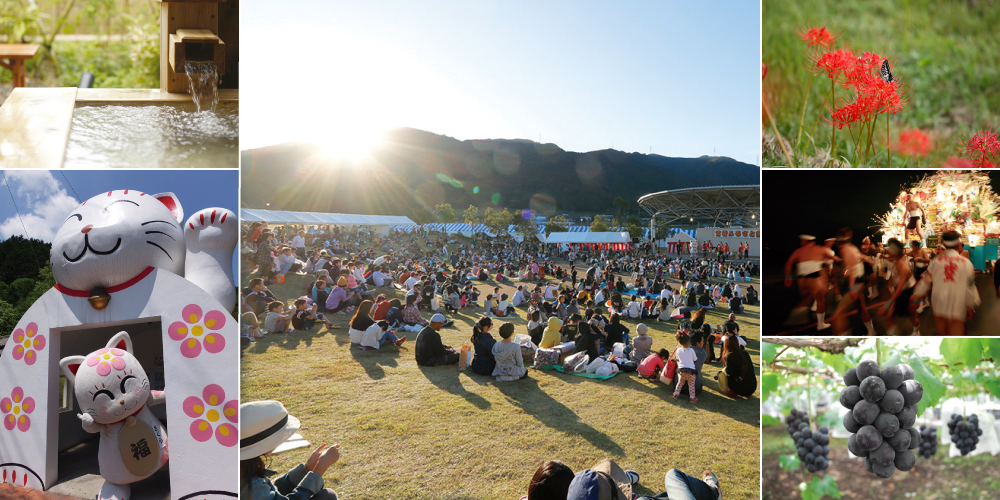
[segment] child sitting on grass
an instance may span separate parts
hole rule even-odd
[[[258,339],[266,335],[260,328],[259,322],[255,314],[251,312],[247,312],[242,315],[241,325],[242,333],[242,337],[246,339],[250,342],[254,342]]]
[[[267,305],[268,311],[264,321],[264,325],[266,333],[292,333],[295,331],[290,328],[290,321],[289,323],[290,314],[282,313],[284,305],[281,301],[273,301]]]
[[[333,324],[321,313],[317,312],[318,308],[318,303],[309,304],[310,301],[305,297],[301,297],[294,302],[296,310],[292,319],[292,326],[297,330],[311,330],[315,325],[317,321],[321,321],[329,328]]]
[[[642,359],[637,370],[640,376],[651,381],[656,381],[665,365],[666,360],[671,356],[670,351],[666,349],[660,349],[657,353],[653,353]]]
[[[677,333],[677,341],[680,346],[675,351],[674,355],[677,359],[678,363],[678,381],[673,394],[674,398],[680,398],[680,389],[686,383],[688,386],[691,403],[699,401],[696,395],[696,383],[697,371],[696,366],[697,355],[695,351],[691,346],[691,338],[684,330]]]

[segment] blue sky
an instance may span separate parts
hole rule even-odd
[[[218,207],[229,209],[238,215],[238,170],[55,170],[4,170],[8,185],[0,186],[0,239],[6,239],[14,235],[23,236],[26,228],[30,237],[50,241],[71,210],[82,201],[102,192],[114,190],[133,189],[152,194],[172,191],[180,200],[186,218],[203,208]],[[233,256],[233,276],[238,276],[238,248]],[[11,192],[16,203],[17,211],[11,197]]]
[[[572,152],[610,148],[675,156],[723,155],[757,164],[760,144],[760,71],[759,2],[746,1],[641,1],[619,2],[548,1],[425,1],[331,2],[327,0],[244,1],[241,7],[241,150],[296,140],[314,141],[329,147],[331,155],[352,155],[386,129],[405,125],[462,139],[483,138],[521,138],[554,143]]]

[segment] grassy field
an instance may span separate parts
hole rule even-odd
[[[450,367],[417,367],[409,340],[400,350],[390,346],[374,352],[351,349],[347,326],[349,315],[334,315],[339,329],[271,335],[244,349],[242,360],[242,400],[278,399],[302,422],[301,434],[315,445],[341,443],[342,459],[326,474],[327,485],[346,498],[514,499],[525,493],[532,473],[544,460],[559,459],[578,472],[607,457],[642,474],[638,493],[661,493],[664,471],[674,467],[698,476],[707,468],[718,474],[726,499],[759,498],[759,392],[749,399],[733,400],[720,393],[712,376],[722,368],[719,363],[704,366],[705,390],[697,404],[671,398],[671,389],[622,373],[606,382],[531,369],[525,381],[501,383]],[[445,343],[456,347],[467,343],[479,309],[453,314],[457,325],[441,331]],[[739,320],[759,375],[759,307],[750,307]],[[675,324],[648,322],[655,349],[674,346]],[[279,298],[293,300],[304,292],[308,279],[296,275],[283,284],[269,287]],[[269,466],[281,472],[308,458],[310,450],[302,449],[274,457]],[[523,312],[511,320],[524,334],[526,322]],[[712,312],[709,323],[721,323],[725,319],[721,312]],[[382,287],[378,291],[400,297],[399,292]],[[637,322],[627,322],[632,333]]]
[[[834,2],[819,0],[764,0],[763,5],[763,61],[770,68],[763,82],[764,94],[781,135],[795,146],[799,132],[800,115],[809,77],[809,66],[805,43],[798,38],[797,29],[826,26],[833,33],[840,33],[836,46],[862,50],[873,50],[891,59],[893,75],[904,85],[910,96],[909,109],[890,117],[890,140],[896,141],[900,131],[915,128],[930,134],[936,147],[927,157],[907,157],[892,153],[892,167],[939,167],[951,156],[959,156],[963,138],[980,128],[996,131],[1000,124],[1000,41],[1000,0],[962,0],[939,2],[928,0],[845,0]],[[811,164],[819,149],[829,151],[831,131],[821,116],[830,117],[823,104],[830,92],[830,81],[825,73],[813,79],[806,111],[801,144],[793,153],[799,166],[823,166]],[[765,147],[764,166],[788,165],[779,147]],[[846,128],[837,132],[838,158],[854,145]],[[885,115],[876,124],[875,144],[880,151],[885,145]],[[765,133],[773,137],[771,126],[765,116]],[[883,150],[879,159],[881,166],[886,166],[886,154]],[[844,96],[847,91],[838,87],[838,96]]]

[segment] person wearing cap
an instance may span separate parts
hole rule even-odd
[[[606,459],[595,464],[592,468],[583,470],[575,475],[567,490],[567,500],[631,500],[633,485],[639,481],[639,475],[634,471],[625,471],[613,461]]]
[[[304,464],[299,464],[286,473],[272,480],[267,477],[274,473],[267,469],[263,457],[270,455],[301,428],[299,420],[289,414],[279,401],[254,401],[240,405],[240,498],[244,500],[281,500],[285,499],[306,500],[337,500],[337,494],[332,490],[324,487],[323,474],[340,459],[340,444],[329,447],[321,445]]]
[[[981,302],[978,290],[975,284],[975,271],[971,262],[960,253],[963,249],[961,235],[955,231],[948,231],[943,234],[941,238],[945,251],[932,260],[913,293],[911,301],[916,305],[927,293],[931,287],[934,291],[931,301],[931,306],[938,335],[965,335],[965,318],[971,318],[974,310]]]
[[[791,287],[793,278],[798,278],[799,292],[802,298],[792,311],[788,324],[797,322],[791,319],[807,316],[810,303],[816,302],[817,330],[822,330],[832,326],[824,322],[826,310],[825,298],[828,287],[827,274],[824,274],[824,266],[827,256],[827,248],[815,244],[815,236],[802,234],[800,238],[800,247],[790,256],[785,265],[785,287]]]
[[[524,367],[521,346],[513,342],[514,326],[511,322],[504,322],[499,329],[500,341],[495,343],[492,348],[492,353],[495,360],[495,367],[492,374],[497,381],[512,381],[522,379],[527,377],[527,369]]]
[[[353,307],[358,301],[357,295],[353,292],[348,292],[346,288],[348,284],[346,277],[340,277],[337,282],[337,286],[332,289],[325,304],[327,309],[330,313],[335,313],[344,314],[353,311]]]
[[[446,320],[443,314],[437,313],[432,316],[428,325],[421,329],[415,341],[415,358],[418,365],[423,366],[438,366],[458,363],[460,355],[454,348],[443,344],[439,331],[445,326]]]

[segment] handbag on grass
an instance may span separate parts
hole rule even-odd
[[[663,383],[669,385],[671,384],[676,374],[678,365],[677,361],[673,356],[675,351],[671,353],[671,357],[668,359],[659,379]]]

